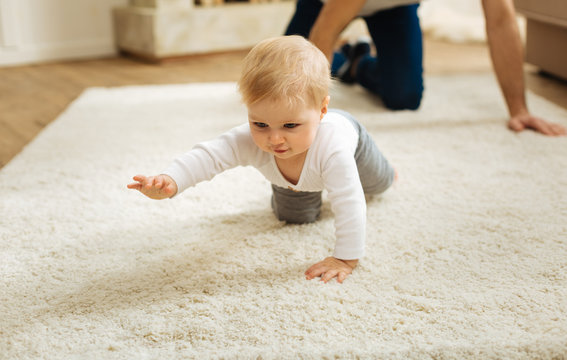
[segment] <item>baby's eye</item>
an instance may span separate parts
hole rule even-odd
[[[284,124],[284,127],[287,128],[291,129],[296,127],[300,124],[292,123],[288,123]]]
[[[265,123],[259,122],[254,122],[253,124],[258,127],[261,128],[265,128],[269,126]]]

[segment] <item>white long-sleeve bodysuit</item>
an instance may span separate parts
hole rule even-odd
[[[176,159],[163,173],[172,177],[177,184],[179,193],[201,181],[210,180],[216,175],[228,169],[238,166],[252,166],[258,169],[272,184],[297,191],[305,191],[310,192],[327,190],[332,210],[335,216],[336,242],[333,256],[342,260],[360,259],[364,253],[366,218],[366,203],[354,156],[360,136],[351,121],[339,113],[329,112],[321,122],[314,140],[307,153],[304,165],[298,183],[295,185],[286,180],[278,169],[274,156],[258,148],[253,141],[248,123],[234,128],[212,140],[197,144],[192,150]]]

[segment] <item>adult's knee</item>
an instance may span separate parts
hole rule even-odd
[[[380,97],[386,107],[392,110],[415,110],[420,107],[423,91],[423,84],[422,71],[420,66],[400,66],[391,62],[383,62],[379,63],[376,59],[369,56],[361,60],[357,69],[357,81],[366,89]]]
[[[414,110],[418,109],[421,103],[423,91],[422,89],[395,89],[391,90],[386,90],[382,95],[382,99],[384,104],[388,109],[395,110]]]

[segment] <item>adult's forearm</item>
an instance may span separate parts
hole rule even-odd
[[[318,17],[311,30],[309,38],[327,57],[331,63],[334,48],[340,34],[357,15],[364,4],[366,0],[328,0],[323,7]]]
[[[495,72],[509,111],[511,117],[527,112],[525,96],[525,89],[523,69],[523,47],[517,26],[515,9],[512,0],[482,0],[485,15],[487,36],[493,67]]]

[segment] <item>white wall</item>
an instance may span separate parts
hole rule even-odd
[[[16,65],[57,60],[102,57],[115,54],[111,9],[115,6],[126,6],[129,0],[0,0],[0,66]]]
[[[111,8],[128,5],[128,0],[0,0],[0,66],[16,65],[48,61],[109,56],[115,54]],[[420,9],[420,17],[424,32],[430,36],[458,42],[485,42],[484,21],[479,0],[424,0]]]

